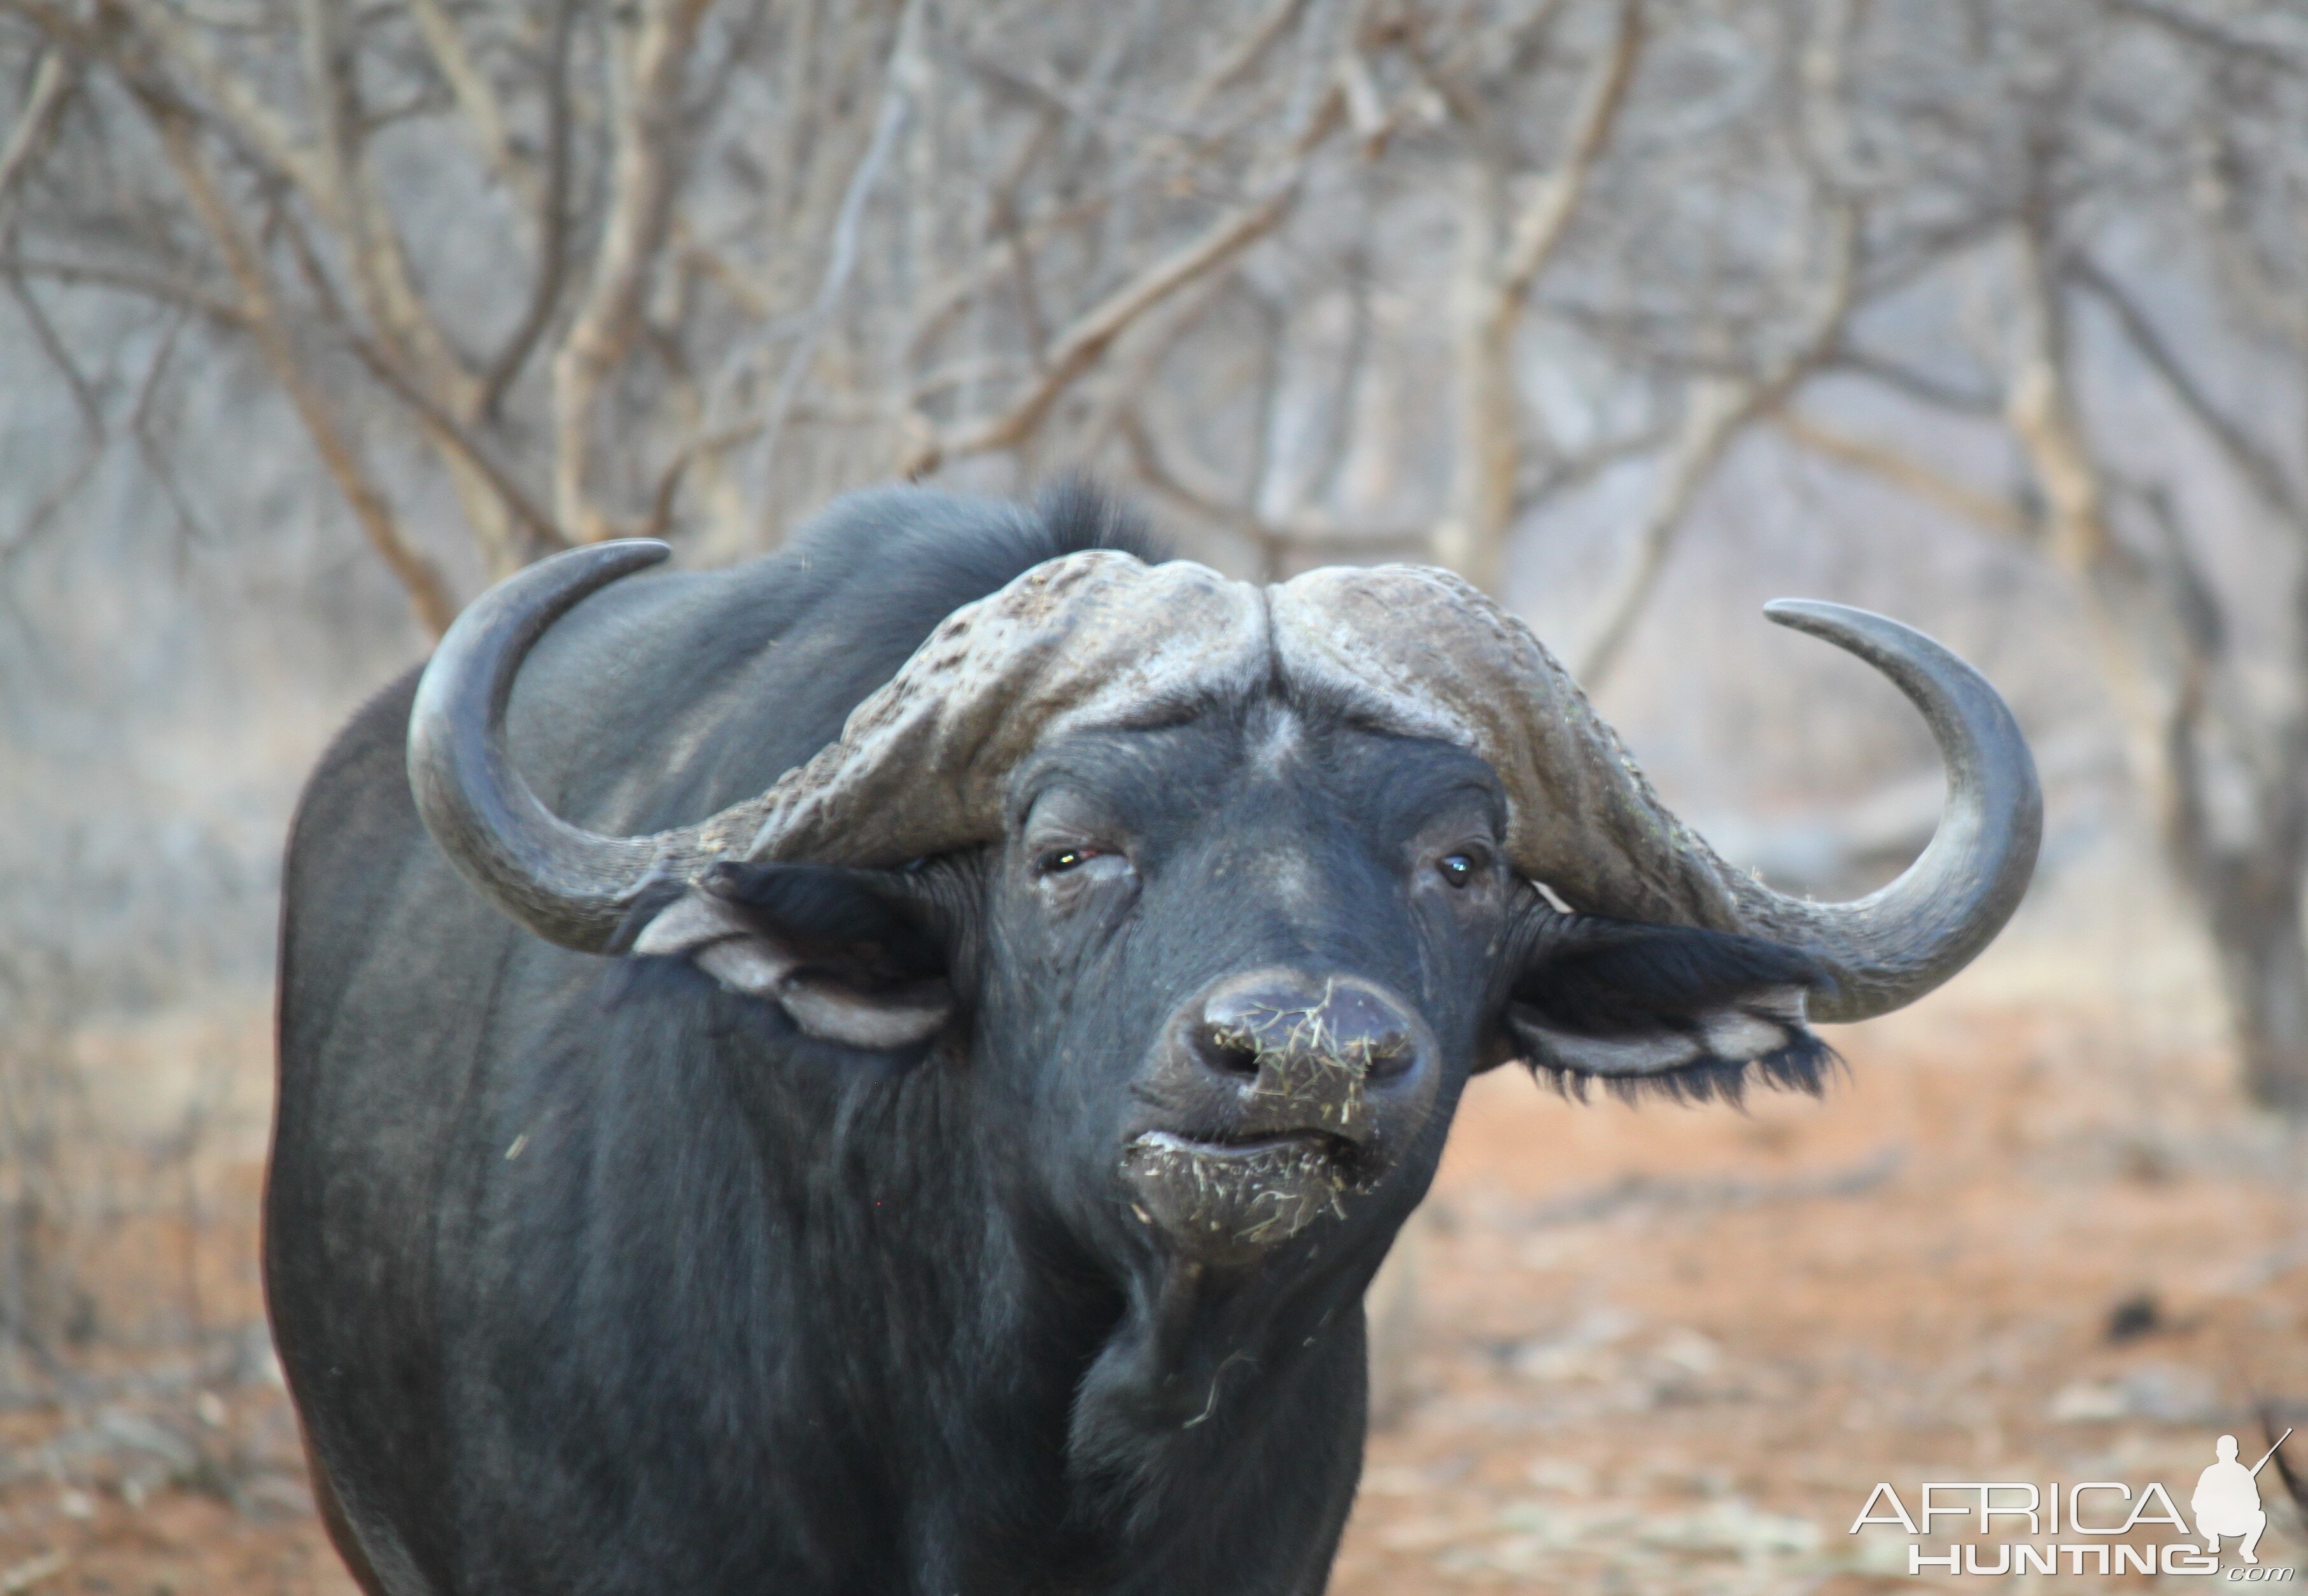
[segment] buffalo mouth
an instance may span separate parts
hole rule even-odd
[[[1167,1130],[1149,1130],[1135,1137],[1124,1150],[1123,1172],[1136,1218],[1165,1233],[1180,1250],[1212,1262],[1244,1262],[1304,1231],[1325,1214],[1343,1219],[1348,1200],[1366,1188],[1364,1151],[1342,1137],[1315,1128],[1226,1139],[1202,1139]]]

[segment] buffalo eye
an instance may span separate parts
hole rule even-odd
[[[1444,856],[1436,862],[1436,869],[1445,881],[1454,888],[1463,888],[1471,882],[1477,868],[1477,860],[1465,851]]]
[[[1099,850],[1087,847],[1063,847],[1044,852],[1036,862],[1038,872],[1044,875],[1064,874],[1077,869],[1099,854]]]

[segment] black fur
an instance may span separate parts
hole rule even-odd
[[[1696,1016],[1711,1009],[1738,1007],[1742,999],[1757,992],[1792,988],[1817,991],[1830,977],[1818,961],[1796,949],[1754,938],[1680,926],[1650,925],[1535,907],[1524,917],[1510,999],[1563,1029],[1606,1038],[1673,1031],[1693,1034]],[[1720,1101],[1738,1104],[1751,1083],[1818,1094],[1841,1061],[1832,1049],[1805,1027],[1793,1027],[1787,1048],[1753,1060],[1706,1059],[1656,1075],[1603,1077],[1531,1060],[1534,1073],[1565,1095],[1580,1099],[1597,1080],[1625,1102],[1651,1095],[1685,1103]]]
[[[1594,925],[1523,935],[1505,875],[1447,885],[1430,860],[1499,828],[1496,777],[1460,749],[1358,730],[1318,703],[1230,699],[1157,729],[1080,735],[1041,751],[1018,778],[1128,841],[1130,868],[1048,882],[1023,837],[886,873],[798,864],[731,867],[710,882],[771,937],[871,987],[943,976],[960,1015],[934,1042],[883,1056],[821,1040],[678,957],[595,959],[522,933],[455,874],[418,823],[403,774],[411,678],[366,708],[324,758],[298,811],[283,892],[280,1094],[266,1204],[266,1290],[279,1343],[338,1539],[371,1592],[463,1592],[1306,1596],[1322,1590],[1358,1472],[1364,1427],[1363,1289],[1433,1172],[1460,1089],[1478,1059],[1496,1057],[1506,998],[1596,1027],[1680,1025],[1696,1005],[1806,977],[1795,956],[1735,939]],[[945,615],[1053,555],[1104,545],[1154,555],[1137,524],[1080,484],[1026,508],[901,489],[843,500],[782,555],[728,572],[631,578],[587,600],[547,634],[521,672],[508,720],[514,757],[546,803],[580,826],[631,836],[691,821],[758,792],[818,750]],[[1391,1132],[1385,1177],[1324,1224],[1250,1264],[1188,1267],[1117,1195],[1117,1148],[1164,1112],[1146,1068],[1187,1000],[1238,973],[1286,966],[1348,974],[1399,995],[1432,1055],[1432,1106]],[[1762,1078],[1813,1085],[1822,1048],[1760,1062]],[[1658,1085],[1689,1096],[1736,1089],[1704,1074]]]
[[[907,903],[901,886],[875,872],[805,864],[723,863],[710,872],[702,884],[708,890],[742,907],[762,931],[812,961],[838,965],[866,983],[914,981],[945,973],[946,953],[923,923],[923,910]]]
[[[1583,1102],[1597,1083],[1614,1097],[1632,1104],[1648,1099],[1693,1104],[1718,1102],[1738,1107],[1753,1085],[1798,1091],[1817,1097],[1845,1065],[1840,1054],[1814,1034],[1806,1030],[1796,1033],[1787,1048],[1757,1060],[1735,1061],[1708,1060],[1658,1075],[1606,1077],[1531,1063],[1533,1077],[1566,1098]]]
[[[1548,939],[1543,957],[1525,968],[1514,989],[1515,998],[1569,1028],[1603,1035],[1636,1034],[1678,1022],[1693,1012],[1764,988],[1816,986],[1825,975],[1816,961],[1793,948],[1759,940],[1686,927],[1649,925],[1583,915],[1571,918]]]

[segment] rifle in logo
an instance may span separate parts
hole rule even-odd
[[[2293,1431],[2289,1427],[2261,1458],[2247,1471],[2237,1460],[2238,1443],[2234,1436],[2220,1436],[2216,1446],[2216,1462],[2202,1472],[2191,1504],[2207,1553],[2217,1557],[2222,1536],[2243,1537],[2237,1553],[2245,1564],[2257,1564],[2256,1547],[2268,1522],[2258,1494],[2257,1475]]]

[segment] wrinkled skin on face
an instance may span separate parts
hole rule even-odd
[[[1101,1252],[1204,1255],[1202,1237],[1165,1228],[1145,1199],[1166,1183],[1143,1155],[1150,1136],[1184,1149],[1278,1145],[1336,1170],[1341,1202],[1323,1206],[1330,1226],[1384,1231],[1422,1196],[1478,1042],[1489,974],[1506,931],[1510,884],[1496,860],[1502,800],[1480,759],[1440,744],[1310,724],[1299,710],[1263,702],[1173,727],[1075,736],[1041,751],[1012,780],[1007,832],[987,884],[990,955],[983,1036],[1010,1056],[986,1061],[1038,1142],[1096,1154],[1035,1170],[1036,1197]],[[1239,1072],[1193,1059],[1201,996],[1259,971],[1317,1000],[1311,1007],[1248,1006],[1229,1040],[1253,1055]],[[1364,1060],[1373,1008],[1391,1009],[1402,1040],[1380,1080]],[[1256,1238],[1230,1233],[1220,1260],[1242,1267],[1264,1257]],[[1319,1246],[1325,1225],[1291,1224],[1272,1239],[1303,1254]],[[1288,1031],[1316,1031],[1336,1015],[1351,1034],[1292,1049]]]
[[[695,894],[654,914],[634,950],[688,956],[727,987],[780,1005],[805,1033],[872,1049],[900,1034],[909,1068],[956,1072],[969,1097],[960,1121],[1037,1268],[1119,1303],[1078,1394],[1069,1452],[1081,1468],[1130,1475],[1147,1437],[1192,1428],[1221,1407],[1249,1419],[1278,1370],[1352,1312],[1396,1231],[1427,1190],[1467,1077],[1517,1056],[1570,1082],[1632,1063],[1641,1084],[1691,1096],[1735,1092],[1745,1074],[1809,1086],[1827,1054],[1801,1022],[1809,959],[1752,938],[1564,914],[1507,864],[1501,842],[1506,803],[1493,768],[1456,744],[1370,729],[1321,701],[1270,692],[1176,713],[1162,725],[1068,733],[1039,745],[1010,777],[998,842],[894,872],[786,863],[728,867]]]
[[[1071,733],[1039,746],[1011,776],[998,843],[898,872],[776,864],[737,866],[708,884],[746,901],[683,899],[650,923],[635,950],[688,954],[725,985],[781,1005],[804,1030],[857,1046],[899,1034],[928,1044],[918,1068],[965,1071],[974,1101],[967,1115],[1020,1233],[1056,1272],[1120,1287],[1123,1320],[1089,1374],[1076,1422],[1131,1432],[1176,1427],[1212,1410],[1228,1369],[1273,1361],[1260,1347],[1322,1328],[1354,1302],[1432,1178],[1460,1093],[1473,1070],[1518,1056],[1570,1080],[1633,1060],[1645,1083],[1694,1095],[1735,1089],[1744,1071],[1809,1085],[1824,1054],[1800,1019],[1808,960],[1753,939],[1563,914],[1504,862],[1504,797],[1492,767],[1455,744],[1373,730],[1321,702],[1271,692],[1175,714],[1165,725]]]
[[[1216,1374],[1194,1367],[1236,1352],[1257,1330],[1231,1317],[1318,1322],[1351,1302],[1433,1176],[1455,1103],[1478,1053],[1492,974],[1505,942],[1514,885],[1498,860],[1502,799],[1483,761],[1446,745],[1358,731],[1263,700],[1158,728],[1074,735],[1040,750],[1012,780],[1003,841],[986,861],[982,1012],[975,1030],[988,1124],[1012,1128],[1012,1199],[1032,1231],[1127,1274],[1130,1319],[1090,1380],[1141,1421],[1183,1422],[1217,1400]]]

